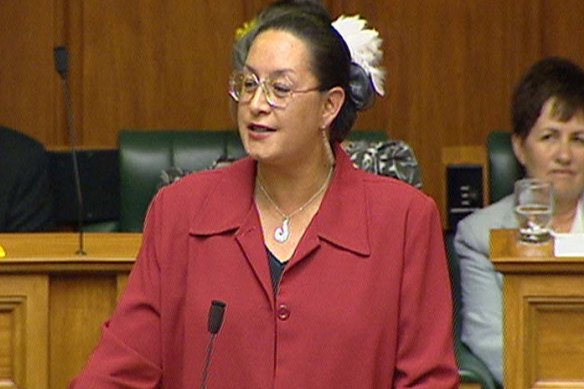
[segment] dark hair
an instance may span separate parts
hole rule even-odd
[[[327,18],[331,18],[329,13],[320,0],[279,0],[267,6],[250,22],[254,26],[250,26],[250,31],[248,31],[240,38],[235,42],[232,55],[233,65],[234,69],[239,70],[243,68],[250,47],[257,34],[258,27],[262,24],[271,19],[297,12],[305,12],[319,14],[323,17]]]
[[[306,43],[311,54],[310,68],[320,83],[320,90],[325,91],[338,86],[342,87],[345,91],[346,97],[339,113],[331,125],[330,139],[331,143],[343,141],[349,133],[357,117],[357,111],[368,106],[374,93],[369,77],[361,68],[351,63],[350,51],[344,40],[332,26],[332,19],[326,10],[312,2],[295,8],[291,7],[285,13],[271,16],[262,20],[254,31],[250,34],[249,41],[250,46],[258,35],[269,30],[279,30],[291,33]],[[361,86],[350,88],[351,77],[358,79],[360,81],[351,84]]]
[[[549,57],[534,64],[525,74],[515,90],[512,101],[512,111],[513,133],[523,139],[527,137],[541,113],[544,104],[550,99],[554,99],[553,115],[561,121],[568,121],[577,113],[584,113],[584,71],[579,66],[567,59],[558,57]]]

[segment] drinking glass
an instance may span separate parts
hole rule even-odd
[[[527,243],[543,243],[549,241],[551,237],[551,226],[554,204],[553,186],[551,182],[539,179],[523,179],[516,182],[514,188],[515,208],[515,212],[519,225],[520,241]]]

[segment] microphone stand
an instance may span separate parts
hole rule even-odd
[[[214,347],[215,339],[217,334],[211,334],[208,345],[207,350],[204,368],[203,371],[203,377],[200,389],[207,389],[209,376],[209,369],[211,364],[212,354]]]
[[[84,249],[84,242],[83,219],[84,214],[83,197],[81,188],[80,175],[78,163],[77,150],[76,146],[77,142],[76,133],[74,129],[74,120],[72,100],[70,86],[68,80],[68,52],[66,46],[55,47],[55,60],[57,70],[61,77],[64,91],[65,103],[67,115],[67,124],[69,140],[71,151],[74,177],[74,181],[78,206],[77,225],[79,236],[79,245],[76,254],[80,256],[88,255]]]

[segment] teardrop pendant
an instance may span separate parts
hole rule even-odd
[[[274,234],[274,239],[279,243],[285,243],[288,239],[290,235],[290,229],[289,225],[290,223],[290,218],[286,218],[285,217],[282,223],[282,226],[275,229]]]

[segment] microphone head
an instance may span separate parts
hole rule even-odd
[[[69,65],[68,54],[68,50],[66,46],[59,46],[54,48],[54,54],[55,66],[57,71],[64,80],[68,74]]]
[[[208,329],[211,334],[217,334],[221,327],[223,322],[224,314],[226,306],[226,303],[218,300],[213,300],[210,308],[208,322]]]

